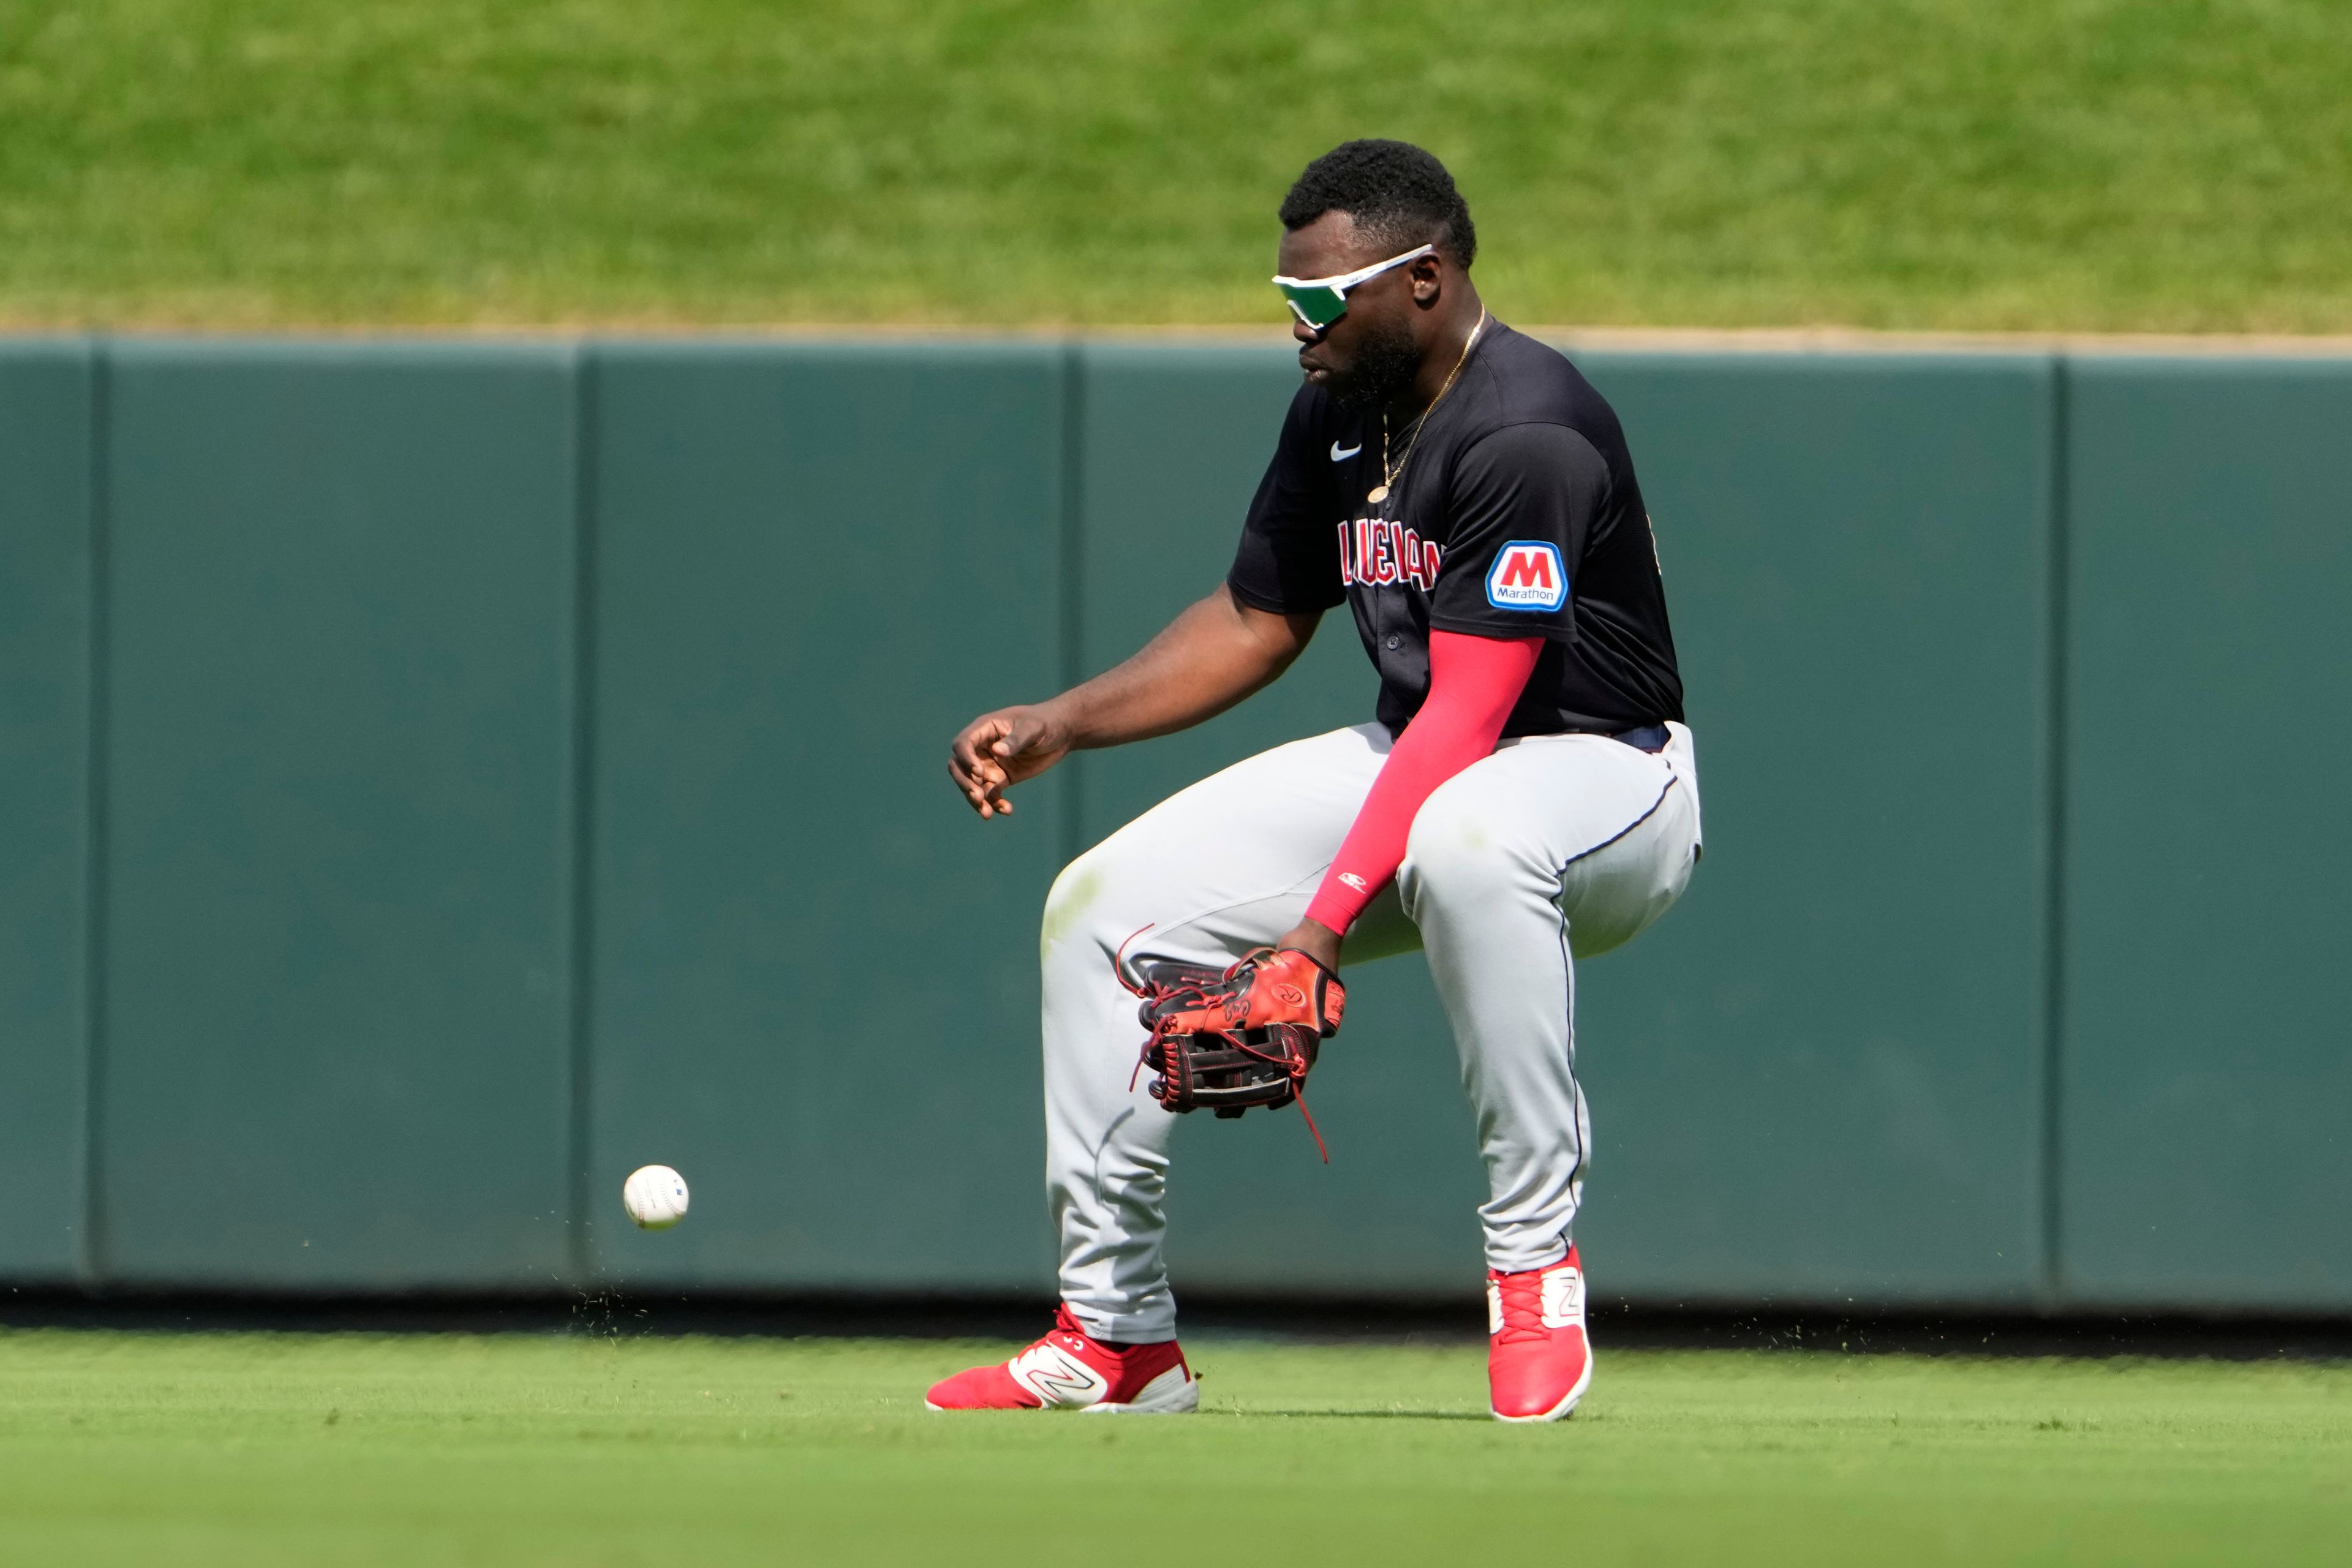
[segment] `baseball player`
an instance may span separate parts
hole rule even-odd
[[[1179,1412],[1198,1407],[1161,1251],[1172,1110],[1287,1104],[1344,1011],[1339,963],[1423,950],[1452,1027],[1490,1184],[1484,1205],[1492,1413],[1507,1421],[1553,1421],[1571,1412],[1591,1379],[1581,1265],[1571,1236],[1591,1144],[1587,1107],[1574,1073],[1573,961],[1624,943],[1674,903],[1700,856],[1697,777],[1650,522],[1617,417],[1566,358],[1488,316],[1470,276],[1476,239],[1468,209],[1436,158],[1402,142],[1359,140],[1314,161],[1281,204],[1280,276],[1304,374],[1224,581],[1123,664],[1050,700],[982,715],[953,740],[950,773],[982,819],[1013,811],[1006,792],[1076,750],[1110,746],[1188,728],[1234,705],[1285,672],[1328,610],[1345,603],[1381,679],[1375,721],[1293,742],[1179,792],[1069,864],[1050,891],[1041,938],[1048,1185],[1063,1302],[1055,1330],[1004,1364],[970,1369],[930,1388],[930,1407]]]

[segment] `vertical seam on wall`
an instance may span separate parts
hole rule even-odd
[[[572,1268],[583,1289],[596,1275],[591,1190],[593,1120],[592,1039],[596,610],[595,432],[596,360],[593,345],[583,342],[573,353],[572,405],[573,465],[571,645],[568,789],[570,797],[567,885],[569,926],[567,1176]]]
[[[1065,344],[1060,382],[1062,397],[1059,548],[1061,562],[1058,616],[1060,687],[1066,691],[1084,679],[1084,596],[1085,536],[1084,457],[1085,349],[1074,340]],[[1083,796],[1086,770],[1081,756],[1073,753],[1063,762],[1057,865],[1066,865],[1081,851],[1084,835]]]
[[[104,339],[92,339],[89,347],[86,700],[83,1010],[84,1037],[79,1271],[86,1287],[100,1286],[107,1277],[109,1258],[104,1168],[104,1096],[106,1085],[106,967],[110,690],[110,352]]]
[[[2067,699],[2070,627],[2070,360],[2063,354],[2053,357],[2045,577],[2046,686],[2042,721],[2044,807],[2042,978],[2036,1084],[2039,1250],[2036,1292],[2044,1311],[2063,1304],[2063,1075],[2066,895],[2065,865],[2068,806]]]

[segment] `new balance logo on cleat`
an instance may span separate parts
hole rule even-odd
[[[1055,1408],[1102,1414],[1171,1414],[1196,1411],[1199,1402],[1198,1384],[1176,1342],[1114,1343],[1092,1339],[1065,1305],[1057,1314],[1055,1329],[1003,1363],[970,1369],[932,1385],[925,1400],[931,1410]]]
[[[1582,1328],[1584,1321],[1584,1287],[1580,1270],[1570,1263],[1541,1274],[1541,1323],[1547,1329]]]
[[[1109,1394],[1110,1380],[1052,1342],[1050,1336],[1013,1358],[1006,1365],[1012,1379],[1034,1394],[1042,1405],[1076,1407],[1094,1405]]]

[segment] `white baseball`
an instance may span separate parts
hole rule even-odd
[[[678,1223],[688,1213],[689,1203],[688,1188],[683,1177],[673,1168],[658,1163],[637,1168],[624,1184],[623,1203],[629,1215],[639,1227],[649,1230],[667,1229]]]

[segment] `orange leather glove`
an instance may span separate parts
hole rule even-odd
[[[1337,973],[1297,949],[1260,949],[1221,973],[1169,964],[1141,966],[1145,984],[1129,986],[1143,998],[1139,1019],[1150,1033],[1140,1061],[1154,1071],[1149,1092],[1170,1112],[1181,1113],[1205,1106],[1223,1117],[1236,1117],[1254,1106],[1278,1108],[1297,1100],[1322,1040],[1337,1033],[1344,1016],[1345,994]]]

